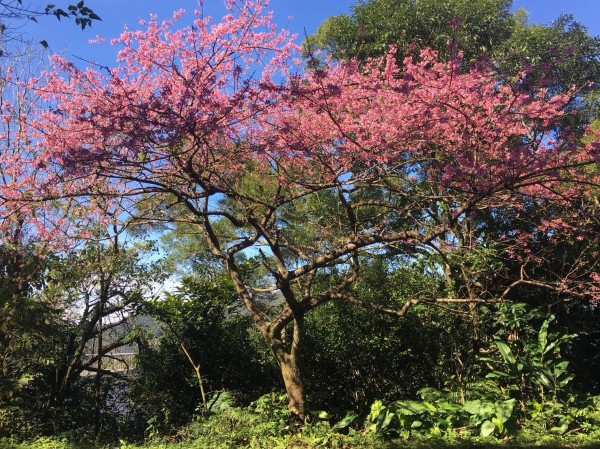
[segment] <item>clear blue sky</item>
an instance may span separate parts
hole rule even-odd
[[[140,19],[147,19],[150,13],[157,13],[160,18],[168,18],[175,9],[183,8],[191,12],[198,7],[196,0],[86,0],[86,4],[102,17],[103,22],[95,22],[91,28],[81,32],[73,23],[58,23],[54,17],[41,18],[38,24],[31,24],[25,28],[35,40],[46,39],[53,50],[75,55],[110,66],[114,60],[115,49],[106,44],[101,46],[88,44],[87,41],[98,34],[108,39],[119,35],[125,23],[134,28]],[[349,13],[354,0],[271,0],[270,9],[274,11],[276,23],[302,35],[305,29],[308,34],[313,33],[324,19],[335,14]],[[591,35],[600,35],[600,0],[514,0],[513,10],[521,7],[529,11],[529,21],[533,23],[549,23],[563,12],[573,13],[576,19],[586,26]],[[222,0],[205,0],[205,12],[219,19],[223,14]],[[67,0],[56,0],[57,5],[69,4]],[[38,2],[33,0],[31,5],[35,6]],[[289,21],[288,16],[294,16],[293,20]]]

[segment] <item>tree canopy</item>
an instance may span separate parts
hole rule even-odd
[[[429,47],[402,58],[393,46],[382,58],[343,61],[322,67],[303,67],[299,48],[285,31],[276,30],[262,0],[239,2],[227,2],[230,13],[217,24],[199,16],[192,27],[177,28],[178,12],[170,22],[150,21],[142,30],[127,30],[114,42],[121,47],[116,67],[79,69],[67,60],[54,56],[52,68],[27,86],[44,100],[32,117],[18,117],[20,145],[2,152],[3,183],[0,187],[2,225],[6,231],[21,225],[27,241],[42,241],[65,247],[90,236],[90,223],[138,220],[166,223],[185,222],[198,229],[210,251],[231,278],[237,296],[278,361],[292,413],[304,419],[307,413],[300,359],[303,349],[305,316],[331,300],[401,317],[416,303],[478,303],[505,299],[513,290],[524,285],[593,300],[600,300],[600,279],[593,255],[584,252],[567,271],[538,279],[528,267],[540,261],[533,248],[542,238],[549,246],[566,237],[577,241],[596,231],[596,217],[585,215],[598,183],[599,131],[590,126],[582,134],[561,125],[575,108],[576,90],[555,91],[541,83],[527,83],[530,72],[526,66],[514,80],[499,80],[494,64],[475,63],[466,70],[462,52],[443,58]],[[533,205],[563,210],[561,215],[528,216],[528,228],[510,228],[497,238],[503,255],[519,268],[487,288],[474,271],[462,276],[469,288],[420,290],[396,303],[384,304],[354,295],[353,286],[360,283],[366,258],[391,250],[395,259],[409,266],[428,258],[440,258],[428,269],[442,274],[455,254],[484,254],[492,248],[482,239],[470,240],[466,231],[476,219],[524,213]],[[506,2],[488,2],[487,6],[506,8]]]
[[[491,51],[501,46],[512,36],[515,23],[514,18],[510,11],[512,0],[480,0],[476,1],[454,0],[441,2],[433,0],[372,0],[356,2],[353,6],[351,15],[341,15],[328,18],[319,28],[316,34],[309,37],[305,43],[305,51],[324,49],[336,59],[349,59],[356,58],[360,60],[386,54],[390,45],[398,45],[401,56],[405,54],[410,45],[415,45],[418,49],[432,48],[447,56],[449,50],[459,48],[463,50],[468,62],[485,52]]]

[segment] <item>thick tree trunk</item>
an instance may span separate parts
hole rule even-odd
[[[94,435],[99,435],[101,424],[101,413],[103,404],[102,391],[102,364],[103,346],[102,323],[102,311],[104,303],[101,301],[99,310],[98,329],[99,327],[98,336],[98,345],[97,358],[98,356],[97,364],[98,372],[96,373],[95,384],[95,408],[94,431]]]
[[[270,338],[271,347],[280,367],[282,377],[288,398],[288,408],[292,417],[301,421],[305,420],[307,416],[304,385],[300,368],[303,328],[303,317],[297,317],[293,322],[293,335],[289,351],[287,349],[281,334]]]
[[[279,359],[281,372],[288,398],[288,407],[292,416],[302,421],[306,420],[307,411],[305,401],[305,390],[301,375],[296,358],[289,354],[285,354]]]

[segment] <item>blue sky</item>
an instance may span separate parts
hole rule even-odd
[[[110,66],[114,60],[116,50],[107,44],[99,46],[89,44],[88,40],[98,35],[108,39],[119,35],[125,23],[134,28],[140,19],[147,19],[150,13],[157,13],[160,18],[168,18],[175,9],[183,8],[191,12],[198,7],[197,0],[179,0],[175,1],[157,0],[86,0],[86,4],[103,18],[103,22],[95,22],[91,28],[81,32],[73,23],[58,23],[54,17],[41,18],[38,24],[30,24],[25,29],[35,41],[47,40],[53,51],[62,52],[66,55],[74,55]],[[274,11],[276,24],[303,35],[305,30],[309,34],[314,32],[322,21],[331,15],[349,13],[354,0],[271,0],[270,9]],[[513,10],[521,7],[529,11],[529,20],[533,23],[549,23],[563,12],[573,13],[576,19],[585,25],[591,35],[600,35],[600,0],[513,0]],[[205,12],[219,19],[223,13],[222,0],[205,0],[204,4]],[[64,1],[56,1],[61,6]],[[293,21],[288,19],[293,15]]]

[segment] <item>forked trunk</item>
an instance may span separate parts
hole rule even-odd
[[[289,285],[284,283],[280,288],[289,306],[288,312],[293,310],[291,323],[286,313],[281,321],[276,320],[271,324],[266,323],[260,309],[256,307],[239,271],[234,258],[230,256],[226,258],[226,266],[237,292],[242,299],[255,324],[260,331],[267,344],[271,349],[279,365],[289,402],[288,406],[291,417],[301,421],[305,421],[307,414],[305,396],[305,391],[300,368],[302,344],[304,329],[304,312],[296,300],[293,292]],[[222,257],[218,239],[208,219],[204,223],[204,229],[212,252],[218,257]],[[293,325],[293,331],[291,341],[286,338],[286,326]]]

